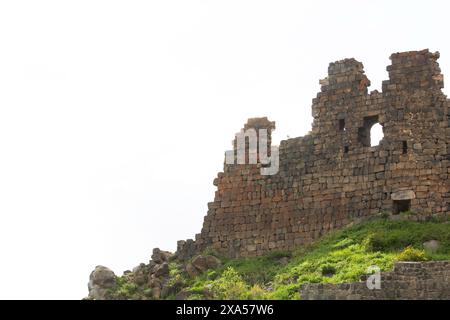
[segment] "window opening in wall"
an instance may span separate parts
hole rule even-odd
[[[349,147],[348,146],[344,146],[344,153],[348,153],[349,151]]]
[[[411,207],[411,200],[394,200],[393,205],[393,214],[395,214],[396,215],[401,213],[404,212],[410,211]]]
[[[407,141],[402,141],[402,152],[403,154],[407,154],[408,150]]]
[[[345,125],[345,119],[339,119],[339,131],[344,131],[346,130]]]
[[[365,117],[363,121],[363,126],[358,129],[358,142],[364,146],[369,147],[377,146],[384,136],[383,131],[383,127],[378,121],[378,115],[373,116]]]
[[[379,145],[380,141],[382,140],[384,136],[383,132],[383,128],[381,124],[377,123],[373,125],[370,131],[370,142],[372,147],[375,146]]]

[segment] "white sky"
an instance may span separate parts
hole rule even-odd
[[[109,266],[118,274],[148,260],[154,247],[175,251],[177,240],[191,238],[200,231],[207,204],[214,196],[213,180],[222,167],[224,152],[248,117],[267,116],[278,123],[274,141],[306,134],[310,129],[311,100],[319,90],[319,79],[325,78],[329,62],[352,56],[363,62],[373,90],[381,88],[381,81],[387,78],[386,68],[391,52],[428,48],[441,51],[440,64],[444,74],[450,74],[449,9],[447,1],[310,1],[191,1],[17,1],[0,1],[0,298],[35,298],[78,299],[86,296],[89,273],[98,264]]]

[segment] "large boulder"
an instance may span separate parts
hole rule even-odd
[[[213,256],[209,255],[207,256],[199,255],[195,257],[194,257],[191,262],[187,264],[185,268],[187,273],[192,277],[211,269],[215,269],[219,267],[221,263],[219,259]]]
[[[96,300],[102,300],[107,299],[108,290],[115,288],[117,284],[117,278],[113,271],[106,267],[102,266],[97,266],[90,275],[89,283],[88,284],[89,294],[88,298]]]
[[[175,281],[167,281],[162,284],[161,294],[161,298],[165,298],[171,295],[176,295],[184,286],[184,282],[181,280],[177,280]]]
[[[163,251],[158,248],[154,248],[153,251],[151,258],[153,262],[157,263],[155,264],[160,264],[164,262],[168,262],[169,260],[173,255],[173,254],[167,251]]]
[[[133,269],[132,273],[134,281],[138,286],[140,286],[144,284],[148,281],[149,271],[149,269],[145,264],[141,263],[141,264]]]
[[[161,264],[156,266],[154,269],[154,276],[158,278],[163,278],[169,276],[169,266],[167,262],[165,262]]]
[[[206,260],[208,269],[214,269],[218,268],[221,264],[221,262],[217,257],[210,255],[208,256],[206,256]]]
[[[158,278],[152,277],[151,277],[148,284],[149,288],[151,288],[151,292],[153,300],[154,299],[160,299],[161,295],[161,292],[163,284],[162,280]]]
[[[200,255],[195,257],[192,261],[192,265],[201,272],[204,272],[210,269],[214,269],[220,266],[221,263],[219,259],[211,255],[205,256]]]
[[[208,270],[208,263],[206,257],[204,256],[199,255],[199,256],[194,257],[191,263],[199,272],[203,272],[207,270]]]
[[[440,247],[440,242],[436,240],[430,240],[423,243],[423,245],[424,249],[428,252],[433,253],[437,251]]]
[[[178,292],[175,297],[176,300],[187,300],[191,294],[189,291],[185,290],[182,290]]]
[[[194,277],[198,275],[199,273],[199,271],[194,267],[192,263],[187,263],[185,267],[186,272],[190,277]]]

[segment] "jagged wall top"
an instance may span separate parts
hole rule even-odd
[[[430,89],[440,89],[444,87],[444,80],[437,62],[440,56],[439,52],[432,53],[427,49],[420,51],[412,51],[392,54],[390,57],[392,64],[386,68],[389,73],[389,80],[384,82],[383,83],[383,91],[392,89],[399,90]]]

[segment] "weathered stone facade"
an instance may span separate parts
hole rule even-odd
[[[439,262],[400,262],[395,265],[393,272],[385,273],[381,273],[381,288],[370,290],[365,281],[347,284],[306,284],[301,286],[300,293],[302,300],[429,300],[450,299],[450,261],[441,261]]]
[[[396,213],[410,209],[423,218],[439,215],[448,215],[450,211],[450,185],[448,178],[450,170],[450,122],[449,103],[442,91],[444,81],[437,62],[439,54],[425,50],[392,54],[390,58],[392,63],[388,68],[389,80],[383,82],[382,92],[375,91],[368,93],[370,82],[365,75],[362,64],[354,59],[346,59],[329,64],[328,77],[320,81],[321,91],[313,101],[312,112],[314,119],[311,133],[302,137],[281,141],[279,148],[279,171],[276,175],[264,176],[260,173],[261,164],[225,164],[223,173],[219,173],[213,184],[217,186],[214,202],[209,203],[202,230],[193,241],[179,243],[178,256],[188,257],[199,251],[209,247],[231,257],[260,255],[270,250],[290,250],[310,242],[331,231],[345,226],[353,222],[385,212]],[[370,147],[370,127],[377,122],[383,126],[384,138],[377,147]],[[275,125],[266,118],[250,119],[245,128],[266,128],[270,134]]]

